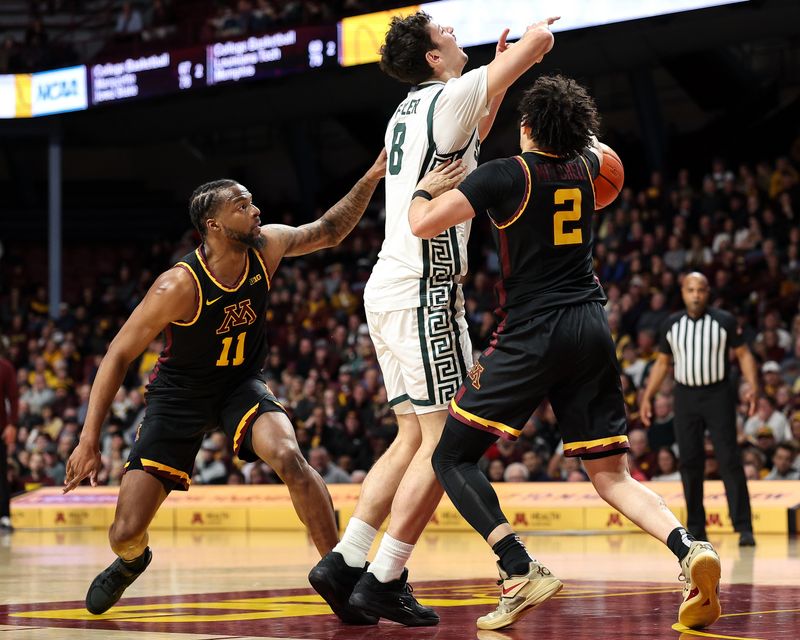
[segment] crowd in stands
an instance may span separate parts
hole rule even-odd
[[[313,0],[109,0],[105,2],[82,0],[35,0],[22,6],[20,19],[29,21],[22,34],[9,29],[4,33],[0,22],[0,73],[27,72],[71,64],[90,62],[94,59],[142,54],[146,45],[166,45],[183,46],[313,24],[332,24],[343,17],[401,6],[406,6],[409,2],[394,0],[337,0],[333,2]],[[84,46],[83,40],[88,32],[95,40],[90,47]]]
[[[800,178],[794,162],[784,156],[774,161],[730,167],[715,159],[706,175],[693,177],[683,169],[673,178],[655,172],[643,189],[626,188],[616,203],[597,217],[596,270],[608,293],[607,311],[621,366],[629,424],[631,470],[639,480],[674,480],[679,478],[673,419],[673,383],[669,376],[654,402],[654,423],[646,430],[640,421],[638,402],[655,358],[660,326],[670,312],[682,308],[680,289],[682,275],[695,270],[705,273],[711,284],[711,304],[732,311],[761,368],[762,390],[756,414],[748,417],[744,400],[737,407],[739,439],[747,475],[751,480],[800,478],[800,223]],[[334,249],[285,262],[273,279],[270,297],[269,354],[264,367],[272,390],[289,411],[303,453],[327,482],[358,482],[391,442],[397,430],[364,318],[360,296],[382,241],[382,224],[368,215],[343,244]],[[174,246],[154,243],[150,255],[131,267],[131,252],[119,251],[115,268],[67,295],[56,319],[50,319],[45,287],[31,285],[22,261],[15,259],[10,246],[1,264],[0,318],[4,356],[14,365],[19,389],[19,418],[2,432],[8,448],[9,479],[15,492],[63,482],[65,461],[76,444],[86,413],[91,385],[107,345],[158,273],[193,249],[198,237],[189,232]],[[492,481],[587,481],[579,459],[564,457],[557,419],[546,400],[530,417],[517,443],[499,440],[482,459],[483,469]],[[101,484],[119,484],[128,451],[145,409],[145,385],[164,344],[156,339],[128,372],[103,429]],[[223,432],[208,435],[197,458],[194,484],[281,482],[265,463],[242,464],[233,458]],[[475,351],[486,348],[493,329],[494,287],[499,271],[494,252],[486,248],[483,261],[473,262],[465,287],[468,321]],[[706,478],[718,478],[711,441],[707,442]],[[734,369],[742,398],[747,389]],[[473,230],[473,243],[489,235]]]

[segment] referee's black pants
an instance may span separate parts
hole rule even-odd
[[[750,500],[739,447],[737,441],[735,406],[735,393],[728,380],[710,385],[693,388],[676,383],[674,405],[676,438],[679,449],[679,466],[687,507],[687,528],[694,536],[705,536],[706,520],[703,502],[703,487],[705,462],[704,433],[709,432],[724,485],[731,519],[736,532],[752,532]]]

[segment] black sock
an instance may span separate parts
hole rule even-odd
[[[524,575],[528,573],[529,569],[529,565],[532,560],[525,547],[519,538],[516,534],[509,534],[503,538],[492,547],[493,552],[499,557],[499,561],[502,568],[509,576],[514,575]]]
[[[683,560],[686,556],[688,554],[691,542],[695,541],[694,536],[682,527],[678,527],[669,534],[667,541],[667,545],[671,551],[675,554],[679,561]]]
[[[149,547],[146,547],[143,553],[139,557],[129,560],[122,559],[124,566],[129,570],[134,572],[138,572],[143,570],[145,566],[146,562],[146,558]]]

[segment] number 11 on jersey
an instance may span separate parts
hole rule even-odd
[[[243,332],[236,337],[236,349],[232,364],[229,360],[229,354],[231,346],[233,342],[233,337],[229,336],[222,339],[222,349],[219,357],[216,362],[216,366],[223,367],[231,364],[234,366],[240,366],[244,361],[244,350],[246,334],[247,333]]]

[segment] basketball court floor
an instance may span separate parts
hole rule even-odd
[[[113,559],[102,530],[20,531],[0,537],[0,640],[213,640],[255,638],[293,639],[444,640],[472,638],[491,640],[540,638],[599,639],[662,639],[721,638],[745,640],[800,639],[800,563],[797,538],[773,534],[759,536],[757,548],[738,548],[735,535],[721,534],[711,537],[723,560],[723,616],[711,629],[690,632],[675,622],[681,597],[678,563],[665,547],[640,533],[596,535],[532,535],[524,538],[529,550],[566,583],[561,593],[510,628],[500,632],[476,631],[475,619],[496,605],[498,592],[493,554],[476,533],[425,533],[408,565],[415,595],[424,603],[435,607],[442,618],[438,627],[409,629],[387,621],[371,627],[341,626],[322,600],[310,589],[306,577],[318,554],[303,533],[154,531],[150,539],[155,558],[146,572],[132,585],[118,605],[102,616],[92,616],[82,606],[86,590],[93,577]]]

